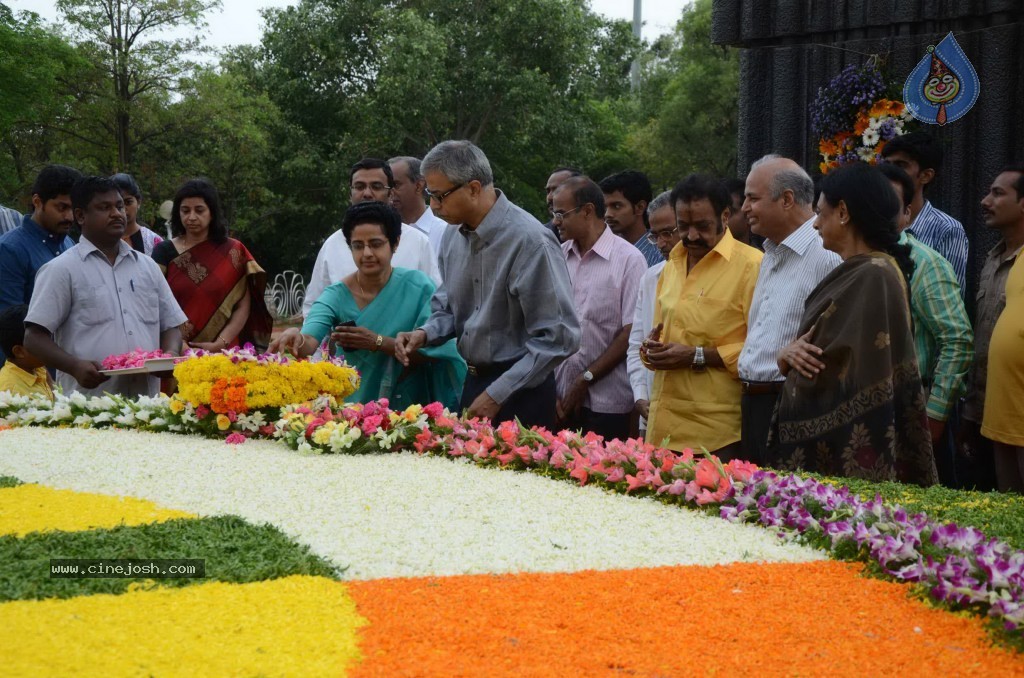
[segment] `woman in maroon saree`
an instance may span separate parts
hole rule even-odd
[[[182,329],[183,342],[188,346],[213,352],[251,342],[261,351],[266,349],[272,330],[272,321],[264,301],[266,274],[241,242],[228,237],[217,190],[204,179],[194,179],[185,183],[175,195],[171,218],[172,240],[162,242],[153,250],[153,258],[165,273],[172,292],[189,319]]]

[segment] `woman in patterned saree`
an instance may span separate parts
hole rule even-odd
[[[419,349],[407,369],[395,357],[395,335],[421,327],[430,316],[435,284],[422,271],[392,267],[391,261],[402,232],[401,217],[393,208],[380,202],[365,202],[350,206],[343,220],[342,231],[357,267],[356,271],[326,288],[310,309],[301,330],[291,328],[282,333],[270,347],[276,351],[288,351],[300,358],[311,355],[328,335],[345,353],[346,360],[360,372],[360,388],[348,399],[352,402],[367,402],[387,397],[393,409],[401,409],[412,404],[425,404],[436,401],[451,409],[457,408],[467,370],[466,364],[459,354],[452,339],[439,346]]]
[[[899,203],[892,187],[878,169],[859,162],[833,170],[824,178],[815,225],[826,248],[838,253],[844,261],[808,296],[797,339],[779,353],[779,366],[786,378],[772,426],[768,464],[779,469],[812,471],[830,475],[933,485],[938,479],[926,421],[926,402],[916,361],[910,316],[908,282],[913,270],[908,246],[898,244],[897,220]]]
[[[162,242],[153,250],[153,258],[165,273],[172,292],[189,319],[182,328],[183,341],[190,347],[213,352],[250,342],[263,351],[269,342],[273,323],[264,301],[266,274],[242,243],[229,237],[217,191],[211,183],[203,179],[194,179],[184,183],[174,197],[171,219],[172,240]]]

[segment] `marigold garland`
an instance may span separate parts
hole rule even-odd
[[[211,407],[216,413],[239,412],[264,408],[279,408],[289,404],[310,401],[322,394],[329,394],[341,400],[355,392],[359,383],[358,373],[350,366],[329,361],[316,362],[296,361],[276,356],[271,358],[240,350],[233,353],[196,354],[177,364],[173,372],[178,384],[180,398],[196,407],[203,406]]]

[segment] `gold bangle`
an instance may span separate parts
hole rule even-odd
[[[374,350],[376,351],[379,350],[383,343],[384,339],[382,335],[377,335],[375,342],[375,346]]]

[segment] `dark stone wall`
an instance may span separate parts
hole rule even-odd
[[[754,159],[773,151],[798,160],[815,175],[818,165],[817,140],[811,138],[809,108],[818,90],[850,63],[863,63],[871,53],[885,56],[884,70],[900,84],[924,55],[928,44],[935,44],[951,30],[975,68],[982,84],[979,99],[966,116],[943,127],[928,125],[923,126],[942,141],[945,151],[944,167],[929,195],[932,202],[964,223],[972,248],[968,271],[968,300],[973,300],[983,257],[998,238],[983,226],[979,203],[1000,168],[1014,160],[1024,162],[1024,0],[713,0],[713,42],[742,48],[740,60],[738,167],[744,173]]]

